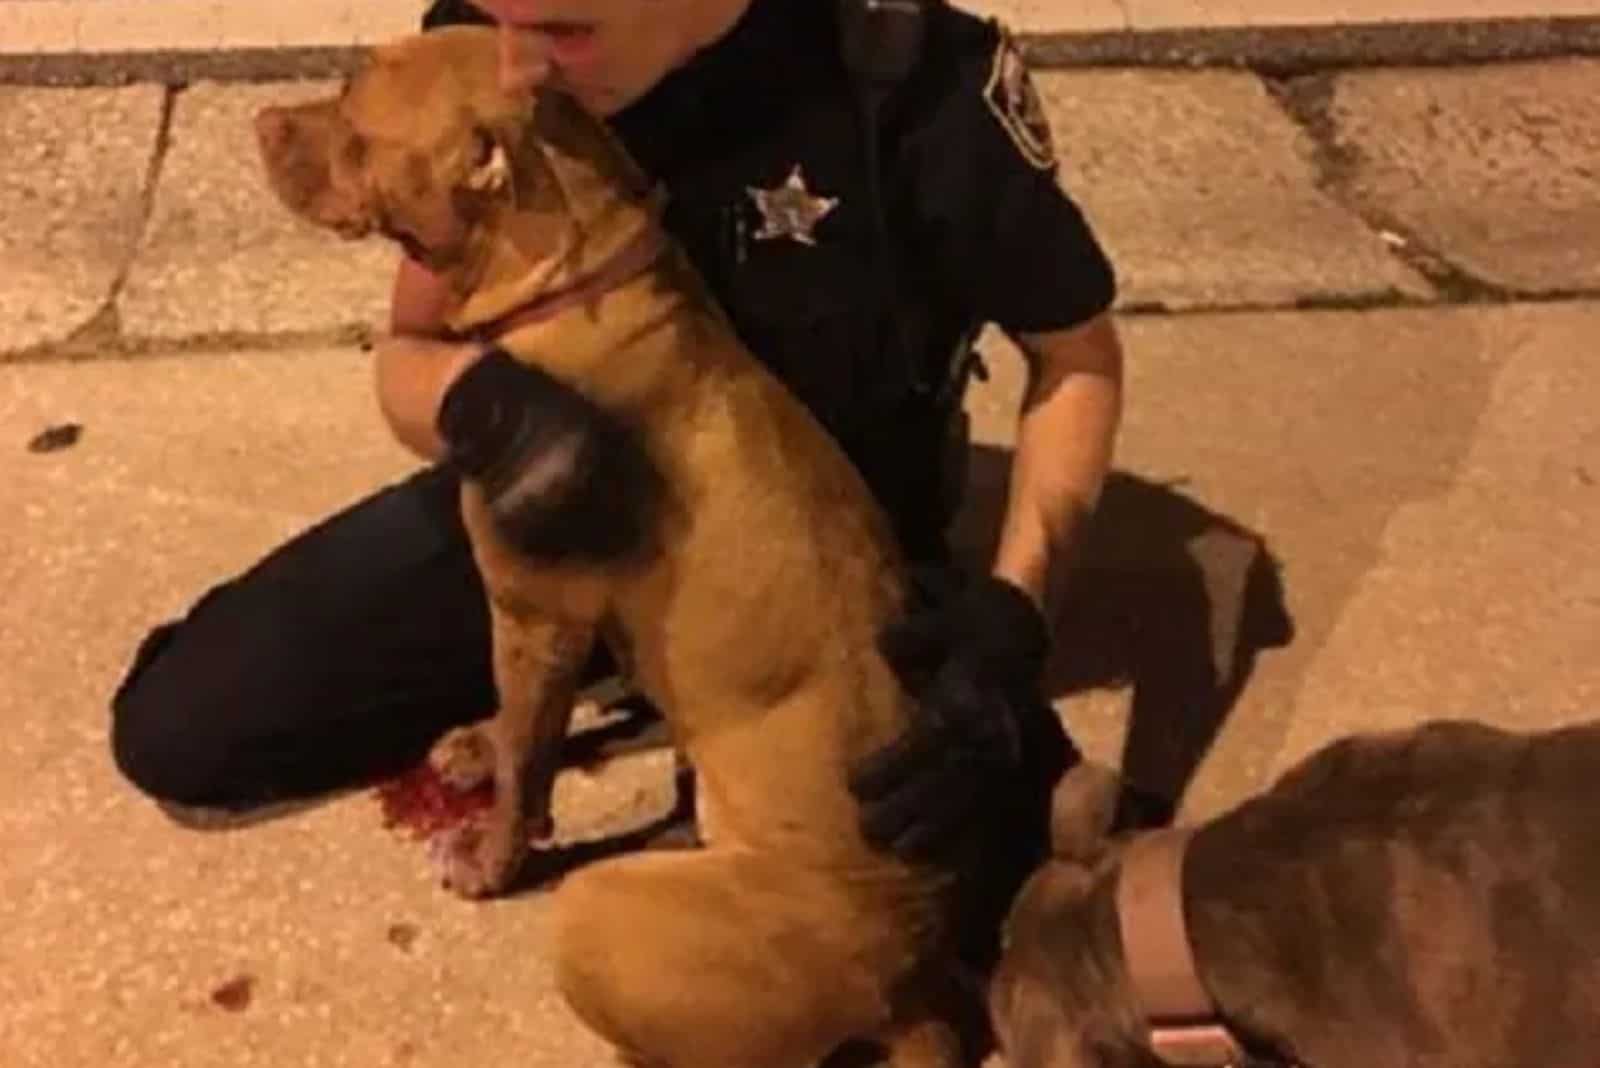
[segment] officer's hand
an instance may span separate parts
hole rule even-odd
[[[537,368],[519,362],[503,350],[492,346],[457,377],[442,397],[436,427],[447,448],[447,459],[464,477],[480,485],[497,528],[513,547],[534,555],[607,560],[634,550],[647,535],[661,480],[635,436],[619,420],[570,387]]]
[[[853,768],[849,785],[862,807],[861,826],[867,841],[910,860],[929,860],[980,830],[1004,832],[1006,824],[1041,798],[1074,751],[1039,686],[1050,642],[1045,622],[1031,600],[1013,584],[985,575],[964,579],[949,570],[925,570],[916,574],[908,614],[885,629],[879,647],[919,706],[913,725],[901,738]]]

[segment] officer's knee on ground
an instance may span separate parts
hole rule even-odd
[[[212,802],[216,786],[215,779],[203,757],[190,749],[172,746],[162,723],[164,709],[148,700],[145,692],[135,690],[124,699],[114,702],[111,747],[114,763],[124,778],[142,793],[156,801],[185,805],[202,805]]]
[[[143,641],[128,672],[112,698],[111,753],[115,766],[127,781],[154,800],[185,805],[201,805],[216,802],[222,795],[223,776],[213,740],[190,727],[207,719],[206,711],[192,709],[182,688],[174,684],[173,673],[163,670],[162,655],[169,647],[176,628],[169,623],[152,631]]]

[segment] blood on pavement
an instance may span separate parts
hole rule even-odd
[[[467,822],[476,814],[491,806],[493,799],[493,782],[489,782],[471,791],[462,792],[445,783],[430,763],[424,762],[395,777],[376,784],[375,791],[382,809],[384,828],[402,831],[418,841]]]

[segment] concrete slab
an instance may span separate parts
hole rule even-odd
[[[1373,567],[1361,578],[1297,696],[1292,728],[1275,765],[1282,767],[1306,754],[1336,729],[1391,729],[1427,716],[1465,717],[1519,729],[1600,717],[1600,561],[1596,560],[1594,531],[1600,528],[1600,391],[1595,384],[1592,353],[1600,315],[1589,312],[1550,316],[1523,311],[1484,320],[1485,338],[1503,354],[1472,444],[1448,492],[1412,502],[1397,511],[1384,532]]]
[[[425,3],[371,3],[358,0],[286,0],[269,8],[202,0],[27,0],[8,3],[8,17],[0,26],[0,55],[338,46],[369,43],[413,26]],[[1078,0],[1070,4],[1033,0],[964,0],[965,9],[1006,19],[1019,33],[1042,35],[1079,34],[1129,29],[1144,30],[1374,25],[1408,22],[1458,22],[1466,20],[1595,16],[1600,13],[1596,0],[1345,0],[1325,4],[1312,0]]]
[[[12,933],[0,973],[0,1043],[8,1066],[415,1065],[425,1068],[506,1059],[544,1068],[610,1059],[554,998],[546,961],[545,902],[537,893],[474,907],[436,888],[420,846],[384,830],[371,794],[356,793],[246,829],[202,831],[177,827],[119,781],[106,753],[107,699],[143,631],[298,528],[408,467],[374,419],[363,357],[347,350],[0,367],[0,649],[0,852],[0,928]],[[1296,749],[1375,722],[1395,723],[1426,709],[1462,708],[1528,725],[1568,717],[1600,691],[1595,570],[1589,556],[1600,440],[1584,342],[1600,325],[1600,304],[1495,308],[1142,317],[1126,321],[1130,399],[1118,465],[1063,640],[1068,670],[1062,709],[1098,755],[1117,756],[1122,738],[1194,740],[1213,712],[1227,713],[1186,803],[1199,816],[1263,785]],[[557,815],[568,837],[592,837],[641,822],[666,802],[666,757],[561,775]],[[970,396],[981,443],[1004,450],[1022,378],[1015,352],[990,344],[992,380]],[[1262,641],[1258,561],[1275,564],[1293,638]],[[43,454],[23,448],[38,428],[70,419],[86,427],[75,447]]]
[[[1478,280],[1526,294],[1600,289],[1600,152],[1600,62],[1575,60],[1460,70],[1400,70],[1349,74],[1335,79],[1328,111],[1333,135],[1351,157],[1340,186],[1366,211],[1392,220],[1404,231]]]
[[[151,85],[118,90],[0,90],[0,215],[7,223],[0,231],[0,263],[4,264],[4,284],[0,286],[0,358],[9,353],[58,342],[76,332],[104,306],[132,256],[144,215],[144,191],[162,117],[162,90]]]
[[[537,1066],[600,1062],[606,1055],[556,1001],[545,961],[543,899],[536,894],[474,908],[438,889],[421,845],[382,829],[381,809],[370,793],[357,793],[245,830],[198,831],[177,826],[125,787],[108,759],[106,703],[144,629],[389,470],[356,430],[327,440],[335,460],[290,480],[244,472],[281,466],[285,439],[315,440],[335,424],[370,426],[356,358],[311,352],[259,355],[258,367],[278,371],[275,412],[242,423],[210,403],[239,385],[240,363],[199,359],[0,368],[0,407],[6,427],[27,429],[90,396],[81,443],[65,451],[33,455],[12,439],[0,452],[0,657],[7,666],[0,693],[0,844],[11,860],[0,880],[0,924],[10,931],[0,972],[0,1046],[7,1066],[48,1068],[307,1064],[444,1066],[516,1055]],[[668,756],[660,753],[561,777],[556,802],[564,839],[579,840],[640,824],[668,801]],[[211,440],[210,427],[231,425],[239,453],[202,455],[219,470],[212,480],[160,474],[183,446]],[[128,386],[121,412],[150,408],[124,423],[107,392],[88,384],[109,374]],[[181,388],[135,388],[178,366],[191,375]],[[164,422],[177,447],[141,435]]]
[[[1117,466],[1074,599],[1060,627],[1067,685],[1058,706],[1092,755],[1129,758],[1131,771],[1157,781],[1188,770],[1216,734],[1190,785],[1185,814],[1204,816],[1265,785],[1292,755],[1350,729],[1428,714],[1472,713],[1531,725],[1558,722],[1593,703],[1600,680],[1600,600],[1592,548],[1600,395],[1584,365],[1596,324],[1594,305],[1137,318],[1122,322],[1128,351],[1128,401]],[[967,397],[981,442],[1004,448],[1021,388],[1021,358],[992,334],[985,344],[993,377]],[[1276,633],[1284,613],[1293,636]]]
[[[1049,0],[961,0],[956,6],[982,16],[999,18],[1017,34],[1108,31],[1125,30],[1128,26],[1127,0],[1077,0],[1069,5]]]
[[[415,469],[417,461],[391,439],[374,401],[370,357],[353,349],[318,349],[309,351],[197,354],[168,357],[39,364],[0,381],[0,407],[15,438],[4,450],[21,452],[21,443],[48,426],[71,422],[84,426],[79,445],[59,453],[25,456],[21,467],[60,491],[75,489],[91,494],[132,487],[159,499],[290,519],[337,508]]]
[[[371,43],[416,26],[423,3],[374,3],[361,0],[297,0],[271,5],[239,4],[207,0],[26,0],[7,4],[0,52],[72,53],[334,46]]]
[[[1567,17],[1597,14],[1597,6],[1590,0],[1336,0],[1327,3],[1310,0],[1123,0],[1130,27],[1137,30],[1197,27],[1328,26],[1515,18]]]
[[[1122,306],[1271,306],[1306,300],[1370,299],[1398,294],[1426,298],[1432,291],[1422,278],[1391,256],[1376,233],[1317,188],[1310,138],[1275,104],[1254,75],[1226,72],[1123,71],[1038,72],[1037,79],[1062,160],[1061,179],[1082,205],[1120,269]]]
[[[259,336],[277,333],[330,332],[383,321],[398,254],[381,241],[349,243],[294,219],[271,195],[254,144],[251,116],[263,104],[298,100],[327,94],[329,83],[309,82],[242,86],[198,85],[178,95],[165,160],[148,230],[118,305],[124,333],[135,339],[171,339],[229,335]]]
[[[176,826],[126,790],[105,757],[104,701],[137,632],[125,607],[156,591],[176,567],[191,577],[217,563],[216,544],[243,546],[259,536],[261,523],[238,513],[162,502],[158,514],[136,490],[119,493],[39,496],[24,526],[25,570],[0,609],[0,653],[9,665],[0,710],[12,727],[0,752],[1,845],[12,858],[0,883],[0,918],[10,932],[0,982],[0,1037],[8,1067],[45,1068],[312,1064],[361,1068],[379,1064],[438,1066],[495,1060],[511,1051],[533,1065],[600,1063],[605,1052],[565,1011],[553,992],[546,956],[542,897],[524,897],[476,907],[453,899],[435,885],[421,847],[382,829],[379,807],[362,794],[243,831],[200,832]],[[75,561],[65,571],[37,564],[52,543],[73,546]]]

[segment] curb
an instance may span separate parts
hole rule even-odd
[[[1600,55],[1600,16],[1555,17],[1373,23],[1320,26],[1214,27],[1035,35],[1022,39],[1031,63],[1040,70],[1085,67],[1240,68],[1280,77],[1342,69],[1463,65]]]
[[[1462,65],[1600,55],[1600,15],[1267,27],[1219,27],[1019,34],[1017,39],[1037,69],[1113,67],[1138,68],[1243,68],[1277,76],[1366,67]],[[41,86],[110,86],[153,82],[178,85],[199,81],[248,82],[333,78],[347,73],[367,50],[363,45],[173,51],[0,54],[0,85]]]

